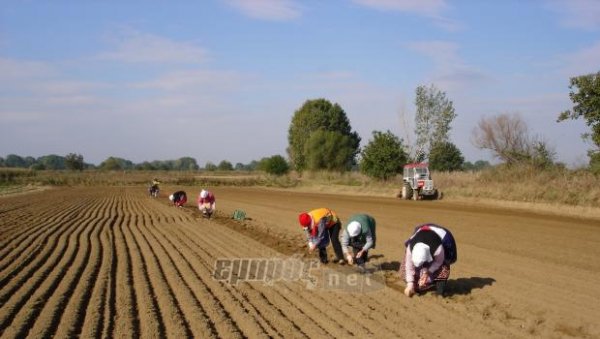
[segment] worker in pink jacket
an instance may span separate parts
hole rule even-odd
[[[400,277],[406,281],[407,285],[404,291],[405,295],[409,297],[413,296],[416,292],[422,292],[435,287],[437,295],[444,296],[447,281],[450,274],[450,265],[456,262],[457,258],[457,250],[455,241],[451,232],[447,228],[431,223],[417,226],[412,235],[405,243],[406,248],[404,257],[399,270]]]
[[[198,207],[204,217],[210,218],[215,211],[216,206],[215,197],[213,193],[207,190],[202,189],[198,197],[197,201]]]

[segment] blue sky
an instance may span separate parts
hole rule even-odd
[[[209,0],[205,1],[165,0],[80,0],[28,1],[4,0],[0,6],[0,157],[12,154],[37,157],[50,154],[82,153],[86,162],[98,164],[112,155],[136,162],[175,159],[185,156],[196,158],[200,166],[224,160],[245,163],[278,154],[286,156],[287,132],[294,112],[306,99],[323,98],[340,104],[366,145],[374,130],[389,130],[410,144],[414,142],[414,95],[416,86],[434,84],[452,100],[458,117],[452,122],[451,138],[468,161],[493,160],[489,152],[475,148],[471,142],[472,130],[481,118],[504,113],[519,113],[528,125],[530,134],[544,139],[556,151],[558,160],[574,166],[587,164],[586,150],[592,147],[579,136],[589,130],[584,121],[555,122],[559,112],[572,107],[568,94],[569,77],[600,71],[600,0],[479,1],[475,0],[340,0],[318,1],[282,0]]]

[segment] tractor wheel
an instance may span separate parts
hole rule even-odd
[[[413,194],[413,190],[412,189],[408,183],[405,183],[402,189],[402,198],[406,200],[410,200]]]
[[[432,199],[435,200],[437,200],[441,198],[439,194],[439,191],[437,190],[434,191],[436,192],[432,195]]]

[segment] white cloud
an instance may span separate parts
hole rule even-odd
[[[565,65],[561,71],[563,76],[571,77],[598,72],[600,71],[600,40],[594,44],[588,47],[562,57],[564,61]]]
[[[487,74],[475,67],[467,64],[458,54],[459,45],[453,42],[439,41],[422,41],[408,44],[408,48],[421,54],[431,59],[434,65],[433,70],[428,76],[430,81],[434,83],[441,88],[446,90],[457,89],[462,89],[491,79]]]
[[[36,61],[29,61],[4,58],[0,58],[0,78],[5,85],[6,85],[17,79],[36,78],[53,76],[58,73],[56,69],[47,63]]]
[[[419,1],[409,0],[354,0],[355,3],[376,9],[385,11],[389,10],[396,11],[409,12],[427,16],[438,16],[443,10],[447,8],[447,5],[444,0],[423,0]]]
[[[419,1],[411,0],[353,0],[354,3],[367,7],[382,11],[394,11],[412,13],[429,18],[436,25],[448,31],[457,31],[463,28],[462,24],[455,20],[442,16],[442,13],[450,9],[445,0],[423,0]]]
[[[284,21],[296,19],[302,15],[301,7],[294,1],[290,0],[225,0],[229,5],[241,12],[245,15],[253,18],[265,20]]]
[[[205,91],[209,91],[214,92],[215,90],[224,91],[232,90],[239,87],[243,83],[248,80],[249,76],[246,76],[234,71],[202,70],[183,70],[181,71],[173,71],[165,74],[154,80],[130,85],[135,88],[156,89],[169,92],[195,92],[200,95]]]
[[[206,62],[208,58],[208,53],[205,49],[190,42],[181,42],[155,35],[132,31],[128,31],[115,39],[116,49],[113,51],[100,54],[98,58],[102,60],[110,60],[131,63],[190,63],[194,64]]]
[[[600,29],[600,1],[596,0],[548,0],[546,7],[557,13],[561,16],[561,22],[564,26],[588,30],[595,30]]]

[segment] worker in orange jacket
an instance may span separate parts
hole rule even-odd
[[[328,263],[326,248],[330,240],[336,256],[336,262],[342,264],[345,262],[339,237],[341,226],[341,221],[335,212],[327,208],[320,208],[299,214],[299,223],[304,230],[307,238],[309,251],[311,252],[318,248],[320,261],[323,263]]]

